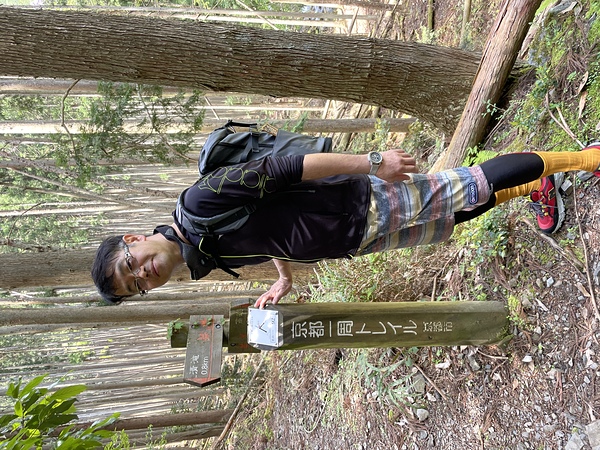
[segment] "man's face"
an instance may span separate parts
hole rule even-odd
[[[120,251],[114,264],[115,294],[125,296],[138,294],[140,290],[150,290],[163,285],[169,280],[174,269],[184,262],[176,243],[168,241],[160,234],[149,236],[128,234],[123,237],[131,257],[128,262],[125,250]]]

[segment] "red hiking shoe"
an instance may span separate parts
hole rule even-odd
[[[540,189],[530,194],[531,201],[530,208],[536,215],[537,222],[542,232],[549,234],[555,233],[563,223],[565,215],[565,208],[559,191],[564,179],[564,173],[560,172],[541,179],[542,183]]]

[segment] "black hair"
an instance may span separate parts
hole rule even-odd
[[[114,263],[123,247],[123,235],[120,236],[112,236],[105,239],[100,245],[97,251],[92,267],[91,272],[92,278],[100,294],[105,301],[113,305],[120,304],[124,298],[130,297],[130,295],[124,296],[115,295],[114,277],[115,271]]]

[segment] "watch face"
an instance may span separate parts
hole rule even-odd
[[[282,345],[282,333],[280,333],[280,327],[279,312],[273,309],[268,309],[248,308],[248,343],[254,347],[266,350],[276,349]]]
[[[370,152],[369,155],[369,160],[374,164],[380,164],[382,161],[382,157],[381,153],[377,152]]]

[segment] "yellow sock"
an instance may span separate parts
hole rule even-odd
[[[541,186],[541,180],[537,180],[521,185],[515,187],[509,188],[495,192],[496,199],[495,206],[496,206],[513,198],[530,194],[533,190],[539,190]]]
[[[600,166],[600,147],[591,147],[582,151],[574,152],[532,152],[539,156],[544,161],[544,171],[540,178],[542,178],[558,172],[566,172],[574,170],[581,170],[591,172],[597,171]]]

